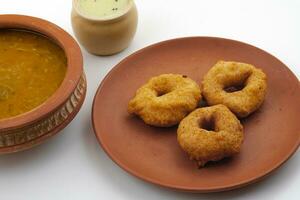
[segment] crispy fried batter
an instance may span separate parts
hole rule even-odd
[[[160,127],[167,127],[175,125],[179,123],[185,116],[196,108],[198,103],[201,98],[201,94],[199,86],[195,82],[189,78],[183,75],[175,74],[164,74],[159,76],[151,78],[147,83],[137,90],[135,97],[129,102],[128,108],[128,112],[140,116],[144,121],[147,124]]]
[[[219,61],[211,68],[204,78],[202,82],[202,93],[209,105],[222,104],[226,106],[240,118],[246,117],[247,116],[259,108],[263,101],[265,96],[266,92],[267,85],[266,76],[261,69],[256,68],[252,65],[243,63]]]
[[[177,132],[177,138],[180,145],[185,152],[187,152],[190,157],[190,159],[198,161],[199,167],[204,166],[206,162],[211,161],[217,161],[225,157],[231,156],[239,152],[241,145],[243,141],[243,128],[240,122],[236,117],[226,106],[222,105],[215,105],[215,106],[200,108],[192,112],[185,118],[180,122]]]

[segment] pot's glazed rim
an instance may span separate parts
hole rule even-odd
[[[66,55],[67,59],[67,71],[62,83],[58,89],[43,103],[39,106],[27,112],[13,117],[1,119],[0,122],[0,134],[7,131],[20,128],[34,123],[46,117],[51,113],[58,109],[69,97],[75,89],[78,83],[83,72],[83,60],[80,48],[74,39],[68,33],[58,26],[48,21],[39,18],[23,15],[6,14],[4,15],[0,15],[0,29],[7,29],[11,28],[23,30],[27,30],[39,33],[51,39],[63,49]]]
[[[90,21],[99,22],[104,22],[102,23],[116,21],[121,19],[126,16],[135,5],[134,0],[129,0],[129,4],[124,11],[120,13],[115,15],[111,15],[104,17],[94,17],[88,16],[81,12],[79,8],[78,10],[78,0],[72,0],[72,9],[76,11],[76,13],[85,19]]]

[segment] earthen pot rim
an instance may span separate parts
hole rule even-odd
[[[57,91],[43,103],[34,109],[25,113],[10,118],[0,119],[0,133],[6,131],[20,128],[26,126],[42,119],[46,117],[51,113],[58,109],[62,105],[64,104],[75,89],[83,73],[83,60],[80,48],[76,41],[68,33],[58,26],[46,20],[30,16],[22,15],[8,14],[0,15],[0,29],[16,29],[32,31],[43,35],[47,37],[60,46],[64,51],[66,55],[67,59],[67,71],[64,79]]]
[[[109,23],[123,19],[126,15],[127,16],[130,11],[135,5],[135,4],[134,0],[130,0],[129,3],[129,4],[125,10],[121,13],[119,14],[106,17],[100,18],[102,17],[94,17],[88,16],[84,14],[79,10],[77,6],[78,0],[72,0],[72,9],[76,11],[80,16],[87,20],[95,22],[104,23]]]

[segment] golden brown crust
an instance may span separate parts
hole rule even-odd
[[[256,68],[252,65],[243,63],[219,61],[211,68],[204,78],[202,82],[202,93],[206,100],[209,105],[222,104],[226,106],[240,118],[247,116],[259,108],[263,101],[265,96],[267,87],[267,83],[266,76],[261,69]],[[231,86],[239,86],[243,87],[242,89],[237,91],[231,92],[225,91],[225,89]]]
[[[239,152],[241,145],[243,141],[243,128],[240,122],[236,117],[226,106],[222,105],[215,105],[215,106],[200,108],[192,112],[185,118],[180,122],[177,132],[177,138],[180,145],[185,152],[187,152],[191,159],[196,160],[200,166],[204,166],[206,162],[211,161],[216,161],[222,159],[222,158],[231,156]]]
[[[199,86],[191,79],[183,75],[175,74],[163,74],[158,76],[151,78],[147,83],[137,90],[135,96],[129,103],[128,108],[128,112],[140,116],[144,121],[147,124],[160,127],[167,127],[172,126],[177,124],[189,113],[196,108],[201,98],[201,94]]]

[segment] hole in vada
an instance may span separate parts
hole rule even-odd
[[[208,117],[210,118],[205,118],[201,121],[200,121],[199,125],[201,129],[204,129],[208,131],[215,131],[215,118],[213,117]]]
[[[157,97],[160,97],[170,92],[168,91],[157,91]]]
[[[244,84],[241,84],[237,85],[231,86],[224,88],[224,91],[228,92],[226,93],[238,92],[236,91],[240,91],[246,86]]]
[[[252,73],[248,73],[243,76],[242,75],[240,80],[233,80],[232,83],[227,86],[224,87],[224,91],[228,92],[226,93],[231,93],[243,90],[247,84],[247,81],[251,74]]]

